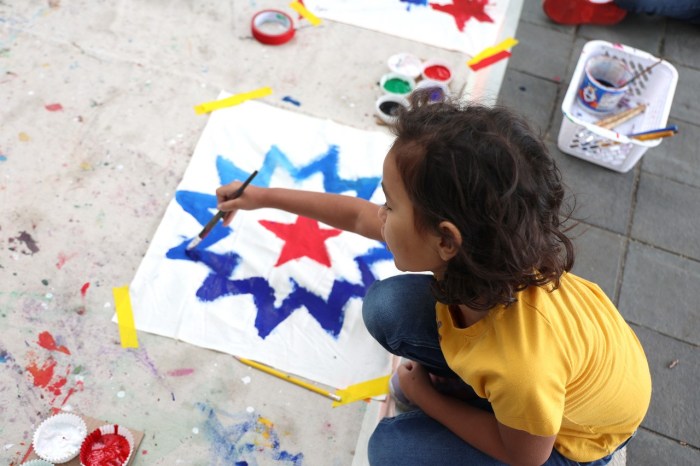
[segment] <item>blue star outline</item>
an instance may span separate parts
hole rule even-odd
[[[166,257],[175,260],[186,260],[204,263],[211,271],[196,292],[197,298],[205,302],[210,302],[225,296],[251,294],[257,309],[255,324],[259,336],[264,339],[282,322],[303,305],[325,331],[337,339],[343,325],[345,304],[351,299],[364,297],[367,289],[377,278],[371,271],[372,264],[392,258],[385,246],[372,249],[354,259],[361,274],[361,284],[353,284],[341,278],[334,280],[329,297],[325,300],[311,292],[291,278],[292,290],[279,306],[275,306],[274,288],[262,277],[233,280],[229,279],[241,260],[240,256],[234,252],[222,254],[211,252],[207,248],[231,234],[233,230],[218,223],[196,249],[189,251],[185,250],[191,239],[187,238],[167,252]],[[318,173],[322,173],[324,190],[330,193],[356,192],[358,197],[368,200],[380,184],[380,177],[362,177],[355,179],[343,179],[338,174],[339,147],[335,145],[329,145],[328,151],[305,166],[296,167],[277,146],[273,145],[266,154],[261,168],[253,183],[258,186],[268,187],[273,173],[278,167],[284,169],[297,181],[302,181]],[[203,226],[212,218],[212,210],[216,209],[216,196],[192,191],[178,190],[175,196],[176,202]],[[237,179],[245,179],[250,174],[219,154],[216,160],[217,171],[222,185]]]

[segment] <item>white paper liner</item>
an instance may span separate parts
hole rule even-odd
[[[134,441],[133,434],[125,427],[120,425],[112,424],[108,424],[99,427],[98,429],[94,429],[100,431],[102,435],[109,434],[115,434],[123,436],[127,441],[129,445],[130,449],[129,454],[125,460],[123,461],[122,465],[127,465],[130,460],[134,450]],[[93,431],[87,436],[85,440],[90,439],[95,431]],[[86,466],[82,461],[83,459],[81,455],[81,466]]]
[[[33,448],[36,454],[42,459],[54,463],[64,463],[69,461],[78,455],[81,445],[87,434],[87,427],[84,421],[79,416],[69,413],[61,413],[50,417],[43,421],[35,431],[33,438]]]

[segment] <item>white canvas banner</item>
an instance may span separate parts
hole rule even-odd
[[[337,388],[389,374],[389,356],[368,333],[361,318],[361,301],[372,281],[398,273],[384,244],[275,209],[238,212],[229,228],[219,223],[194,251],[186,251],[186,247],[216,212],[215,188],[234,180],[243,180],[256,169],[259,173],[251,185],[294,188],[348,194],[380,203],[384,201],[380,185],[382,163],[392,139],[384,133],[363,131],[251,101],[212,113],[181,182],[129,287],[136,328],[253,360]]]
[[[435,1],[423,0],[303,0],[308,10],[320,17],[412,40],[446,49],[459,51],[474,56],[486,48],[496,45],[507,14],[508,0],[439,0]]]

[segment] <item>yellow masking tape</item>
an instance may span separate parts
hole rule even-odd
[[[340,396],[342,401],[335,401],[332,406],[335,407],[347,404],[353,402],[389,393],[389,382],[391,375],[381,377],[356,384],[350,386],[345,389],[338,389],[335,394]]]
[[[128,286],[117,288],[113,288],[113,293],[120,336],[121,340],[121,344],[123,348],[138,348],[138,342],[130,299]]]
[[[485,49],[467,62],[467,65],[472,65],[488,57],[496,54],[503,51],[511,48],[518,44],[518,40],[511,37],[506,39],[500,43],[496,45]]]
[[[237,105],[251,99],[260,98],[272,94],[272,89],[269,87],[264,87],[259,89],[245,93],[237,94],[220,100],[203,103],[194,107],[195,113],[199,115],[200,114],[209,113],[216,110]]]
[[[312,24],[312,25],[317,26],[321,23],[321,19],[309,11],[304,5],[296,1],[289,4],[290,7]]]

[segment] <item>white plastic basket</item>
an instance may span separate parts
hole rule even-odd
[[[619,172],[627,172],[635,165],[647,150],[660,144],[662,139],[643,141],[628,138],[624,135],[662,128],[666,125],[678,79],[677,70],[670,63],[663,61],[633,81],[614,113],[643,104],[647,106],[645,112],[610,130],[596,126],[595,122],[611,114],[596,114],[586,109],[578,102],[577,93],[583,79],[585,64],[590,57],[604,55],[619,59],[628,65],[634,74],[658,62],[658,58],[646,52],[627,46],[599,40],[594,40],[585,44],[561,107],[564,115],[558,138],[558,147],[563,152]]]

